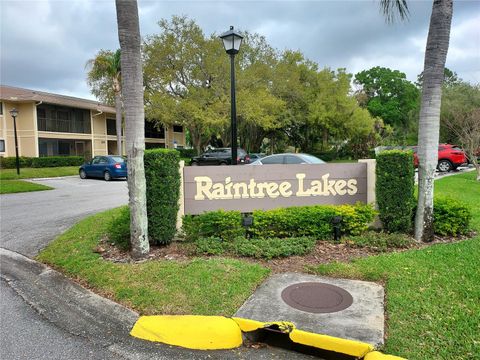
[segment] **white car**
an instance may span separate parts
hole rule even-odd
[[[326,162],[312,155],[301,153],[283,153],[281,154],[275,154],[264,157],[253,162],[249,165],[258,165],[279,164],[322,164]]]

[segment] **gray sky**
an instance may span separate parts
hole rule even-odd
[[[423,68],[423,59],[432,1],[409,1],[411,17],[409,21],[387,24],[379,10],[379,0],[333,1],[145,1],[139,0],[140,23],[142,36],[159,32],[157,21],[162,18],[170,19],[172,15],[186,15],[197,22],[207,34],[224,32],[231,24],[235,27],[264,35],[270,44],[279,50],[288,49],[299,50],[322,67],[338,68],[345,67],[349,73],[353,73],[376,66],[383,66],[405,72],[410,80],[414,81]],[[68,0],[10,1],[0,0],[0,82],[3,84],[93,99],[85,82],[86,75],[85,64],[100,49],[115,49],[119,48],[114,0]],[[475,83],[480,83],[480,1],[455,0],[450,45],[447,61],[447,66],[465,80]]]

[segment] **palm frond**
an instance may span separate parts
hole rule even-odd
[[[409,16],[409,11],[408,7],[407,0],[380,0],[380,8],[382,12],[385,17],[387,22],[394,22],[397,16],[399,16],[401,20],[407,20]]]

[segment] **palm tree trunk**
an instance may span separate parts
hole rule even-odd
[[[122,149],[122,106],[121,91],[116,91],[115,94],[115,98],[116,118],[116,122],[117,144],[117,154],[121,156],[123,152]]]
[[[418,149],[419,166],[418,171],[419,176],[418,187],[418,202],[415,223],[415,238],[419,241],[432,241],[434,233],[433,220],[433,207],[434,179],[438,158],[441,94],[445,63],[448,50],[453,6],[452,0],[434,0],[433,4],[427,41],[424,65],[424,78],[422,90],[418,140],[419,144]]]
[[[128,158],[128,184],[129,194],[131,245],[133,258],[140,258],[145,256],[149,253],[148,226],[146,206],[146,188],[144,162],[145,139],[144,134],[144,109],[142,63],[141,58],[141,40],[139,28],[137,0],[116,0],[117,19],[120,47],[121,47],[122,87],[125,111],[126,127],[126,150]]]

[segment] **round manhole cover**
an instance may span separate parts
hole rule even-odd
[[[330,313],[340,311],[346,309],[353,303],[353,299],[350,293],[340,287],[329,284],[317,282],[306,282],[290,285],[282,291],[281,296],[284,302],[293,308],[312,313]]]

